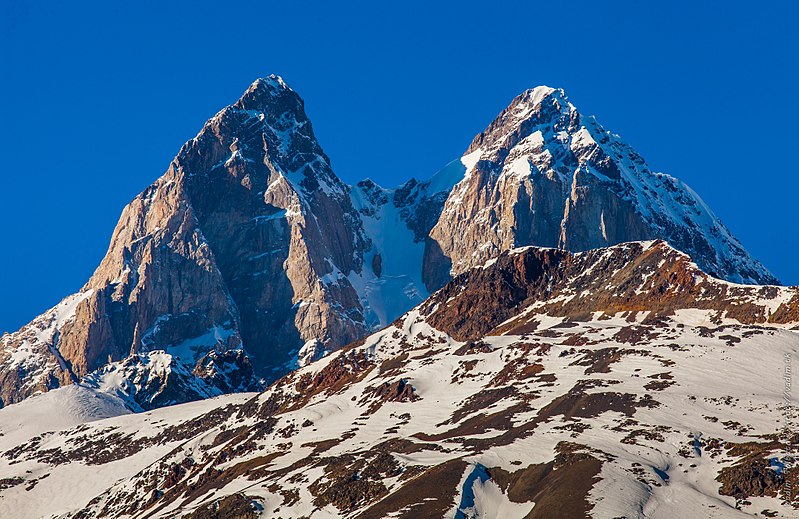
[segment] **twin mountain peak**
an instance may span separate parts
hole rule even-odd
[[[305,112],[303,100],[278,76],[256,80],[237,102],[219,111],[179,152],[163,175],[124,208],[106,255],[84,288],[18,331],[0,338],[0,406],[76,381],[120,395],[135,409],[145,409],[236,391],[251,390],[390,323],[456,277],[524,245],[564,251],[585,251],[634,241],[663,240],[686,254],[706,273],[734,283],[775,285],[779,282],[749,254],[692,189],[673,177],[651,171],[640,155],[570,103],[563,90],[541,87],[522,92],[468,147],[465,154],[425,181],[413,179],[392,190],[366,180],[350,187],[335,175]]]

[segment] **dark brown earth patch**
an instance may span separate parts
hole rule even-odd
[[[439,441],[446,440],[483,433],[492,429],[503,431],[508,431],[513,426],[512,419],[517,413],[529,410],[529,406],[525,403],[518,403],[508,408],[489,414],[482,413],[470,417],[454,428],[444,432],[435,434],[419,433],[414,434],[413,436],[424,441]]]
[[[668,380],[653,380],[644,385],[644,389],[651,391],[662,391],[666,389],[675,384],[675,382]]]
[[[313,448],[311,455],[320,454],[325,452],[339,444],[343,441],[341,438],[333,438],[331,439],[323,440],[316,442],[311,442],[302,444],[301,447],[308,447]]]
[[[616,342],[632,344],[633,345],[649,342],[658,337],[660,333],[653,331],[649,326],[625,326],[614,334],[613,338]]]
[[[561,345],[566,346],[583,346],[589,343],[589,340],[584,334],[581,333],[569,335],[566,339],[561,342]]]
[[[437,451],[445,451],[440,446],[429,444],[416,443],[410,440],[402,438],[392,438],[376,446],[373,450],[390,452],[400,454],[409,454],[421,452],[426,450]]]
[[[495,350],[491,345],[484,341],[467,341],[466,343],[454,351],[454,355],[460,356],[484,353],[490,353]]]
[[[362,519],[380,519],[403,510],[401,514],[395,517],[402,519],[435,518],[442,517],[453,507],[458,484],[467,465],[466,461],[455,459],[427,469],[378,502],[369,507],[355,517]]]
[[[379,375],[391,374],[398,371],[408,363],[409,353],[404,352],[400,355],[383,361],[380,365],[379,370]]]
[[[364,391],[364,395],[360,403],[362,405],[371,400],[372,402],[369,407],[368,414],[374,414],[385,402],[410,402],[420,400],[420,397],[416,394],[415,389],[406,379],[399,379],[392,383],[385,382],[375,387],[369,387]]]
[[[260,516],[259,511],[261,507],[255,499],[241,494],[234,494],[205,505],[187,515],[187,519],[255,519]]]
[[[509,349],[517,349],[523,351],[523,352],[541,356],[545,356],[549,354],[553,345],[536,342],[517,342],[509,346]]]
[[[588,494],[599,479],[598,475],[601,471],[602,461],[581,449],[582,446],[561,442],[556,449],[558,453],[553,461],[543,464],[535,464],[519,471],[509,472],[498,468],[488,469],[490,476],[507,495],[510,500],[517,503],[535,502],[535,506],[525,519],[545,519],[556,518],[569,519],[586,518],[593,506],[588,500]]]
[[[569,364],[572,365],[588,366],[585,371],[584,374],[601,373],[608,373],[611,371],[610,366],[620,360],[626,352],[617,348],[603,348],[596,350],[584,350],[582,358]]]
[[[369,360],[365,352],[361,350],[349,350],[339,354],[321,370],[314,374],[307,373],[301,376],[294,387],[303,396],[296,401],[290,410],[299,408],[306,404],[313,396],[322,393],[330,395],[340,392],[361,380],[374,368],[374,364]]]
[[[795,508],[799,509],[799,501],[793,491],[799,484],[799,470],[785,466],[780,470],[775,470],[771,453],[776,450],[785,452],[786,444],[776,440],[766,442],[727,443],[723,445],[728,449],[728,455],[734,457],[742,457],[735,465],[722,468],[716,480],[722,484],[718,492],[722,495],[729,495],[740,501],[752,497],[779,497],[788,502]],[[791,438],[791,443],[798,438]]]
[[[495,387],[519,382],[534,378],[544,371],[544,366],[539,363],[535,363],[531,364],[525,357],[521,357],[508,361],[505,365],[494,377],[488,384],[489,387]]]
[[[499,327],[493,331],[493,335],[520,335],[529,334],[535,332],[541,324],[538,320],[527,315],[526,315],[512,321],[506,325]]]
[[[514,398],[518,395],[518,391],[512,386],[506,386],[504,387],[484,390],[474,394],[464,401],[461,405],[452,415],[449,419],[439,425],[454,424],[466,417],[476,413],[481,412],[500,401],[507,399]]]
[[[566,419],[571,419],[576,417],[585,418],[592,418],[609,411],[619,412],[629,417],[633,416],[637,407],[655,407],[659,404],[646,395],[638,399],[635,394],[611,392],[586,393],[585,389],[589,387],[590,381],[579,381],[568,393],[555,399],[539,411],[538,419],[544,420],[561,414]]]
[[[724,335],[719,336],[719,339],[724,340],[727,344],[729,346],[733,346],[741,342],[741,338],[733,335],[726,334]]]
[[[464,380],[468,378],[473,378],[475,375],[471,373],[479,362],[478,359],[470,359],[472,360],[461,361],[458,367],[454,371],[451,379],[451,383],[454,384],[459,383]]]
[[[25,482],[25,479],[21,477],[12,477],[10,478],[6,478],[0,479],[0,490],[4,490],[21,484]]]
[[[673,379],[671,372],[662,372],[664,373],[659,373],[651,375],[647,378],[665,380],[669,380]]]
[[[331,504],[343,512],[351,512],[386,494],[387,489],[382,480],[400,475],[401,467],[389,452],[378,451],[376,455],[368,459],[361,458],[357,459],[350,455],[345,455],[324,459],[320,462],[325,465],[325,476],[311,484],[308,489],[315,496],[314,504],[321,508]]]

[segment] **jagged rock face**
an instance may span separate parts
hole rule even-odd
[[[226,286],[239,311],[240,329],[245,344],[260,366],[284,362],[299,340],[319,339],[333,349],[366,333],[358,297],[346,279],[326,285],[321,279],[336,272],[360,271],[363,266],[362,252],[366,245],[361,229],[359,214],[353,208],[347,188],[332,172],[328,160],[317,143],[299,97],[278,79],[256,82],[235,105],[224,110],[209,122],[200,134],[186,145],[175,162],[186,177],[187,190]]]
[[[652,172],[639,154],[604,129],[591,117],[582,116],[568,101],[563,91],[539,86],[519,96],[474,140],[461,160],[464,177],[451,191],[439,219],[431,231],[425,257],[425,281],[430,289],[438,288],[450,273],[456,275],[482,263],[504,250],[526,245],[535,245],[581,251],[628,241],[663,239],[691,255],[698,264],[711,275],[742,283],[777,283],[776,279],[759,263],[751,257],[691,189],[669,175]],[[450,272],[441,272],[451,264]]]
[[[212,351],[202,357],[191,371],[179,357],[159,351],[131,355],[119,362],[111,363],[83,378],[81,385],[114,396],[135,412],[218,396],[225,393],[256,391],[261,387],[254,376],[253,368],[247,355],[240,349],[232,349],[222,352]]]

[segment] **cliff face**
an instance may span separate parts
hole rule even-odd
[[[479,265],[503,251],[519,246],[534,245],[581,251],[628,241],[662,239],[690,255],[705,270],[715,276],[737,282],[771,284],[778,282],[760,263],[753,259],[693,191],[676,178],[650,170],[641,156],[614,135],[604,130],[594,118],[581,115],[560,90],[539,86],[520,95],[474,140],[460,161],[462,176],[447,198],[440,217],[430,233],[425,255],[427,285],[436,289],[446,277],[443,273],[449,267],[454,275]]]
[[[650,171],[641,157],[590,118],[580,115],[561,91],[541,86],[521,94],[472,143],[465,154],[426,181],[411,180],[392,190],[366,180],[350,187],[339,180],[315,137],[301,98],[276,75],[254,82],[238,101],[220,111],[181,149],[164,174],[124,208],[103,261],[83,289],[15,333],[0,337],[0,406],[82,379],[122,393],[141,408],[256,387],[392,322],[451,278],[520,245],[534,245],[581,251],[632,240],[661,239],[688,253],[708,273],[731,281],[769,283],[777,281],[743,249],[693,191],[674,178]],[[125,373],[117,388],[102,373]],[[144,388],[131,380],[156,380]]]

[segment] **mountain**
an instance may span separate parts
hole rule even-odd
[[[628,241],[662,239],[685,252],[710,274],[739,283],[778,283],[740,244],[691,189],[672,177],[650,171],[640,156],[590,118],[579,115],[561,90],[541,87],[522,93],[469,147],[466,153],[426,181],[412,179],[396,189],[386,189],[368,180],[349,187],[334,174],[329,160],[316,139],[301,98],[276,75],[254,82],[237,102],[219,111],[178,153],[166,173],[125,207],[102,262],[84,288],[18,331],[0,338],[0,406],[18,402],[32,395],[77,382],[120,397],[136,411],[238,391],[255,391],[286,373],[391,323],[454,276],[518,246],[535,245],[580,251]]]
[[[0,515],[71,517],[385,517],[630,518],[794,516],[799,504],[791,490],[798,482],[790,448],[799,438],[785,426],[784,374],[786,357],[799,354],[799,287],[749,286],[721,281],[701,271],[691,258],[661,241],[647,241],[575,253],[553,248],[526,247],[503,252],[482,266],[466,271],[386,328],[281,378],[263,393],[231,395],[147,412],[29,432],[7,439],[22,416],[34,416],[65,388],[0,410]],[[12,410],[16,420],[2,419]]]
[[[197,136],[184,145],[163,176],[125,207],[104,260],[79,295],[74,296],[18,332],[2,339],[6,357],[0,394],[4,404],[82,378],[127,358],[166,351],[169,358],[155,363],[143,358],[138,366],[165,365],[166,373],[185,372],[179,377],[199,386],[188,399],[221,392],[213,374],[223,371],[253,372],[250,362],[262,377],[273,378],[291,368],[291,356],[307,341],[311,350],[319,340],[336,346],[358,338],[367,332],[357,294],[348,283],[339,281],[335,273],[361,271],[366,239],[346,186],[331,171],[329,161],[317,143],[300,98],[278,77],[257,80],[234,105],[228,106],[209,120]],[[238,376],[241,384],[229,389],[244,390],[258,388],[257,379]],[[179,388],[161,403],[187,400],[185,388]],[[136,400],[145,409],[156,404],[149,392],[147,398]]]
[[[740,283],[778,284],[777,280],[757,261],[752,258],[693,190],[672,176],[651,171],[642,157],[618,137],[604,130],[594,118],[581,115],[559,88],[539,87],[522,93],[472,142],[463,157],[449,166],[459,180],[447,198],[440,217],[430,231],[425,254],[428,270],[427,285],[437,289],[450,271],[456,274],[481,264],[501,252],[518,246],[535,245],[581,251],[628,241],[662,239],[688,254],[710,275]]]

